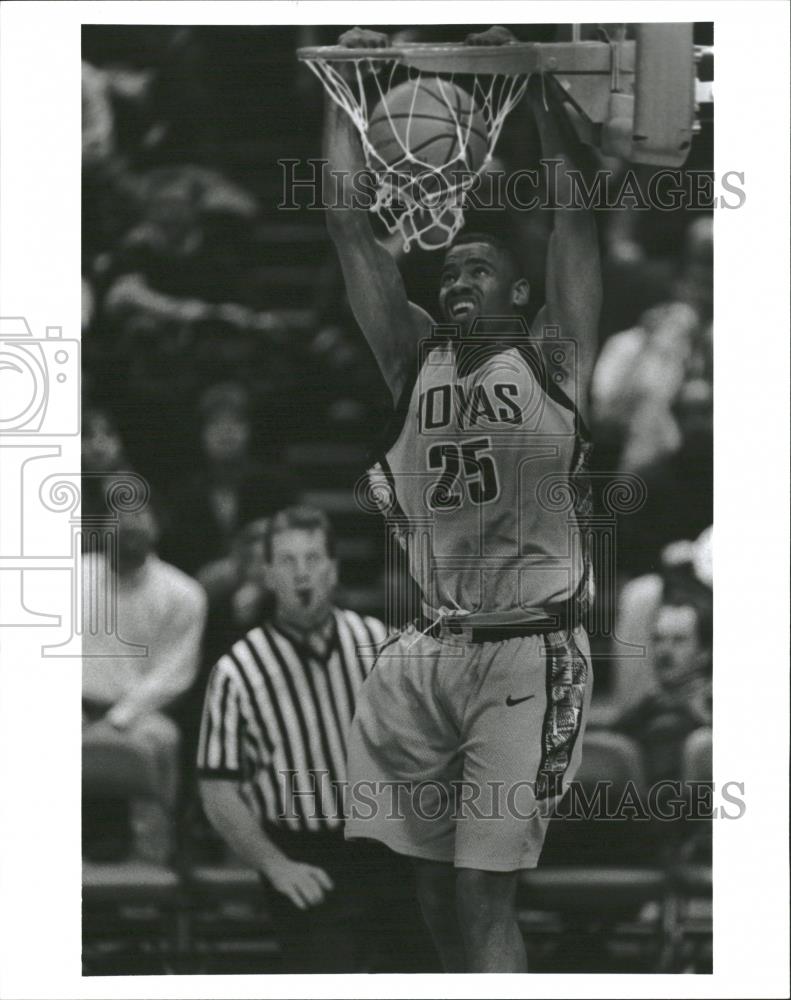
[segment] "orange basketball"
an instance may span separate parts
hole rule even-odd
[[[458,169],[467,168],[477,170],[482,166],[488,149],[487,132],[485,118],[468,92],[455,84],[437,77],[406,81],[388,93],[372,112],[367,131],[369,141],[385,164],[395,170],[414,172],[423,164],[436,168],[456,164]],[[466,140],[466,154],[463,160],[459,158]],[[415,164],[411,157],[417,158],[421,163]]]

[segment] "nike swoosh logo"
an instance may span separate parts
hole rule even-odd
[[[506,704],[508,707],[517,705],[534,697],[535,696],[531,694],[524,697],[516,699],[509,695],[506,699]]]

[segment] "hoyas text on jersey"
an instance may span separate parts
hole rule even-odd
[[[524,416],[518,402],[519,388],[515,383],[499,382],[487,388],[483,385],[467,387],[458,383],[448,383],[431,387],[420,395],[418,407],[418,424],[420,432],[448,427],[453,423],[460,429],[477,427],[481,422],[520,425]]]

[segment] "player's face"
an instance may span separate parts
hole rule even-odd
[[[320,530],[288,529],[275,534],[272,539],[271,561],[267,567],[267,577],[269,585],[275,596],[278,614],[286,621],[302,629],[308,629],[322,623],[328,613],[337,579],[337,569],[335,561],[328,556],[325,534]]]
[[[684,683],[702,668],[704,656],[698,640],[696,612],[690,605],[681,607],[665,607],[661,609],[655,626],[653,638],[655,665],[658,678],[663,687],[674,687]]]
[[[513,294],[515,276],[509,263],[494,246],[484,243],[472,243],[450,248],[446,257],[440,280],[439,304],[443,319],[467,329],[475,318],[513,315],[515,305]]]

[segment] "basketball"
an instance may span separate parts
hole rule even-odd
[[[479,169],[483,163],[488,149],[487,127],[484,116],[469,93],[455,84],[436,76],[404,82],[386,94],[372,112],[367,132],[369,142],[383,162],[389,167],[414,171],[416,167],[439,168],[456,163],[460,168]]]

